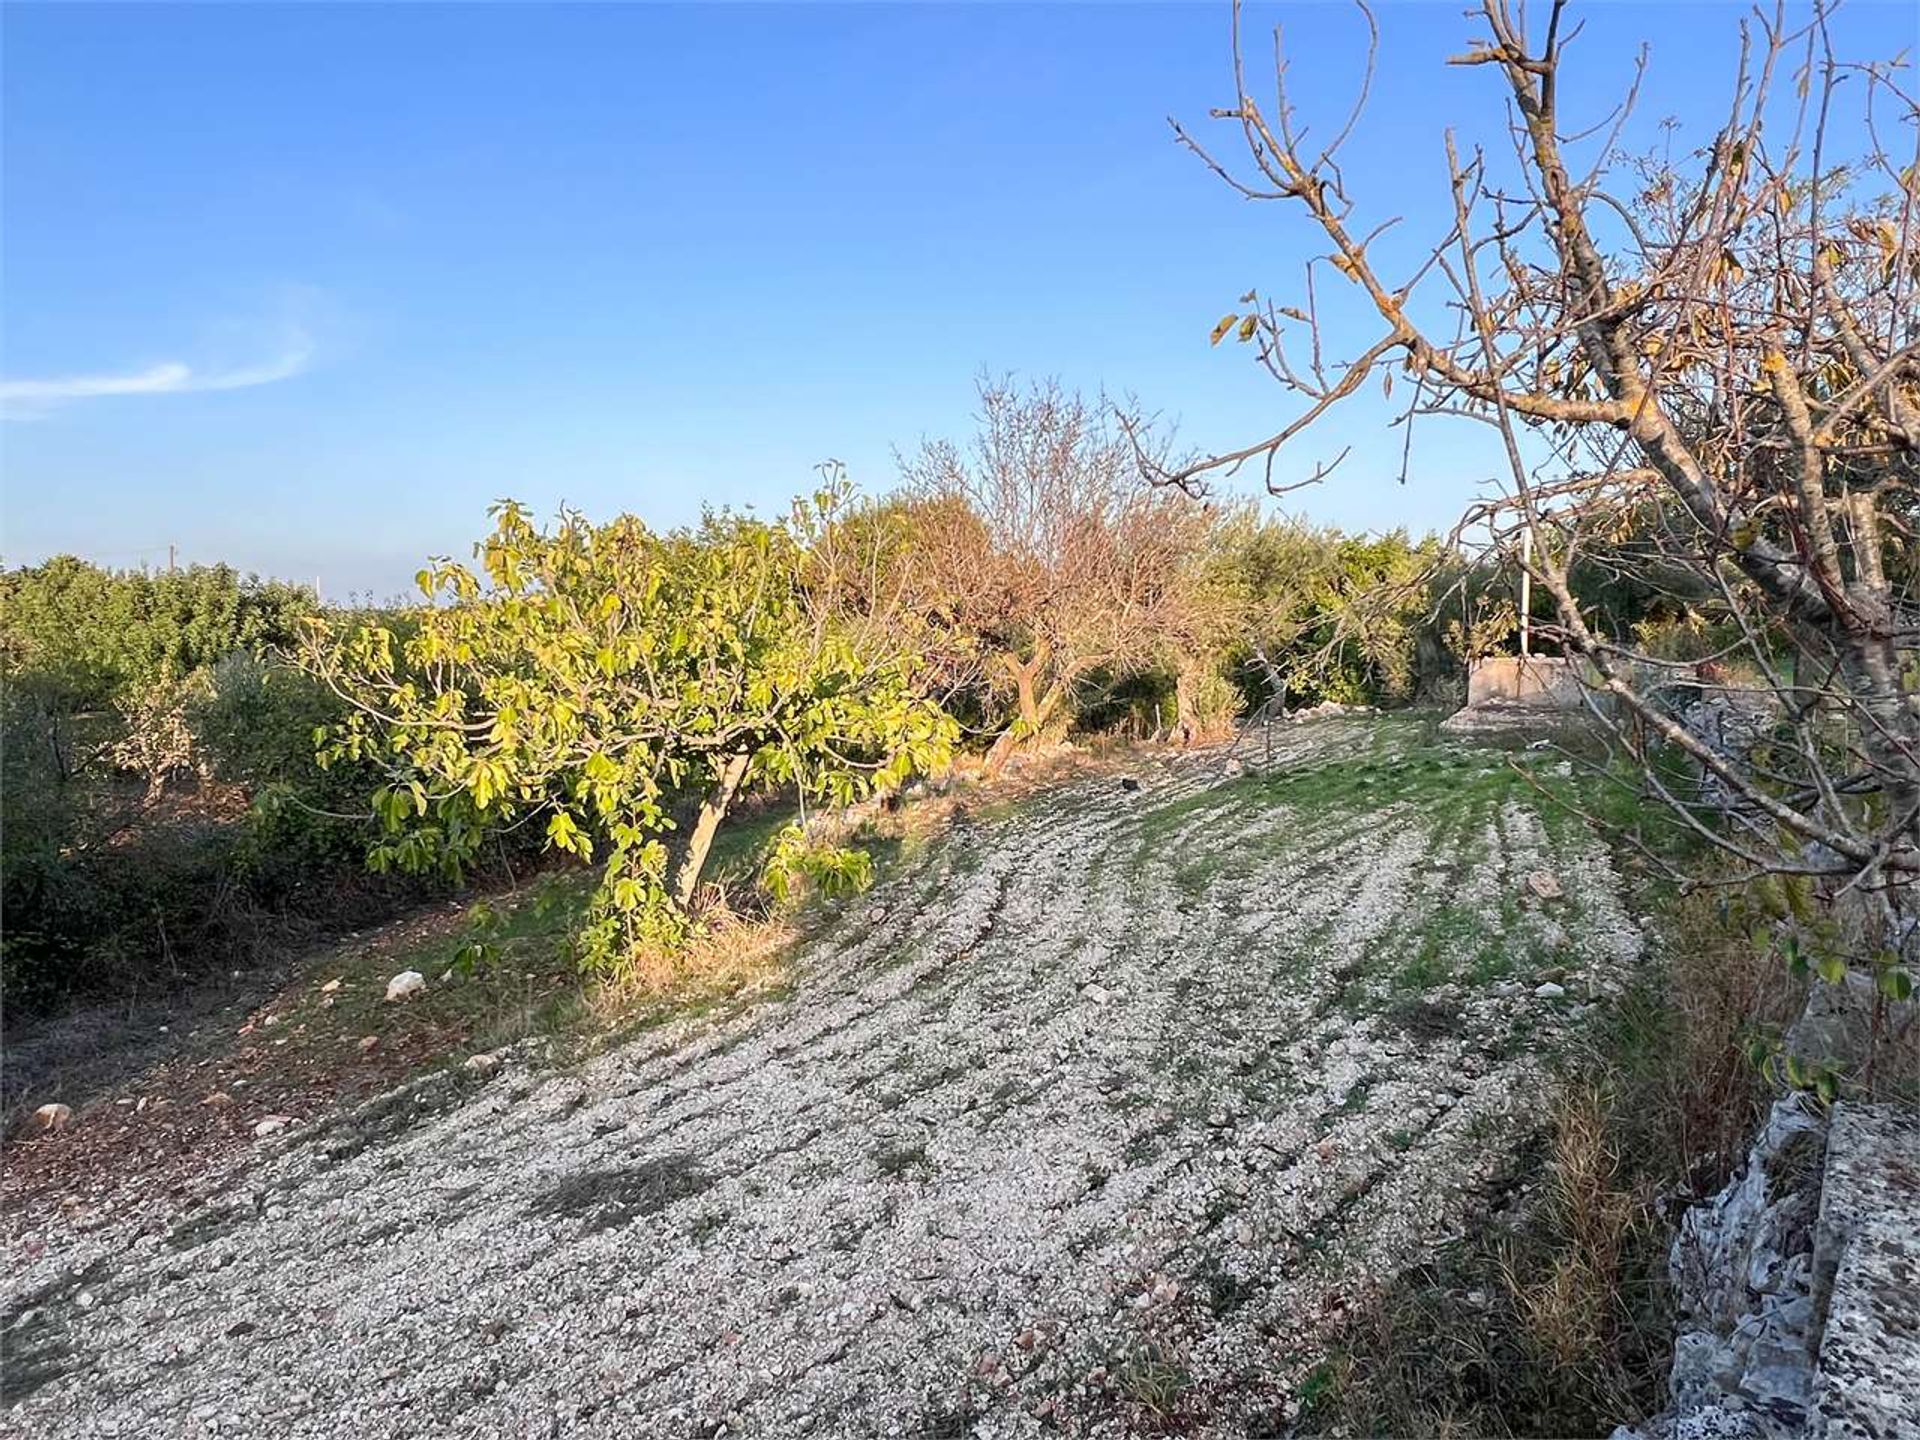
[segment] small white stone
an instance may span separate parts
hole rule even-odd
[[[285,1128],[290,1122],[290,1117],[274,1115],[263,1118],[254,1126],[254,1133],[257,1138],[263,1138],[271,1135]]]
[[[65,1128],[70,1122],[72,1117],[71,1107],[63,1103],[54,1102],[42,1105],[35,1110],[35,1118],[44,1130],[57,1130]]]
[[[1551,981],[1540,984],[1533,992],[1536,997],[1542,999],[1557,999],[1565,996],[1566,990],[1562,985]]]
[[[388,982],[385,998],[389,1001],[403,1000],[419,993],[426,988],[426,979],[419,971],[409,970],[395,975]]]

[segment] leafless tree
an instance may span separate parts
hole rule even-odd
[[[930,610],[938,612],[953,651],[972,656],[989,690],[1011,695],[1013,720],[996,745],[996,754],[1067,723],[1078,690],[1094,676],[1164,661],[1177,669],[1181,647],[1209,622],[1194,566],[1210,522],[1205,506],[1144,482],[1127,434],[1109,419],[1109,411],[1047,381],[1025,388],[999,379],[981,382],[977,433],[968,447],[934,439],[901,460],[902,479],[915,507],[915,568]]]
[[[1567,85],[1596,72],[1567,60],[1580,31],[1565,0],[1551,2],[1536,33],[1511,0],[1482,0],[1478,36],[1452,63],[1491,71],[1504,104],[1512,160],[1464,148],[1450,129],[1439,145],[1452,198],[1450,224],[1402,273],[1388,275],[1374,250],[1389,226],[1362,218],[1339,157],[1364,108],[1367,87],[1323,143],[1312,140],[1286,97],[1287,56],[1275,32],[1270,99],[1255,98],[1234,6],[1235,103],[1212,114],[1235,129],[1244,159],[1230,166],[1176,121],[1177,136],[1243,196],[1288,209],[1327,249],[1308,264],[1300,304],[1248,298],[1215,335],[1238,329],[1301,407],[1255,443],[1174,467],[1143,460],[1157,481],[1190,490],[1238,466],[1272,459],[1363,386],[1401,381],[1407,432],[1436,416],[1462,417],[1497,431],[1510,473],[1508,493],[1475,516],[1505,542],[1530,533],[1533,576],[1555,599],[1558,640],[1590,663],[1603,717],[1624,745],[1652,736],[1689,755],[1734,809],[1734,824],[1709,822],[1696,796],[1646,766],[1646,784],[1754,871],[1811,873],[1890,898],[1920,870],[1920,713],[1910,524],[1920,472],[1920,195],[1917,111],[1898,62],[1846,63],[1834,55],[1824,7],[1790,24],[1784,8],[1746,19],[1724,125],[1697,152],[1628,157],[1618,147],[1647,56],[1597,125],[1574,132],[1563,111]],[[1673,668],[1591,623],[1568,578],[1576,561],[1631,522],[1646,527],[1663,574],[1685,573],[1700,604],[1725,619],[1737,655],[1771,701],[1762,744],[1734,754],[1692,709],[1665,700]],[[1320,316],[1327,284],[1353,287],[1377,328],[1342,353]],[[1844,163],[1832,153],[1846,104],[1869,141]],[[1357,22],[1377,40],[1374,17],[1360,5]]]

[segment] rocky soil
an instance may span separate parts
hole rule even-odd
[[[1072,784],[999,815],[982,808],[808,944],[786,997],[664,1028],[570,1070],[518,1053],[404,1088],[332,1122],[289,1129],[232,1172],[223,1196],[183,1215],[159,1202],[94,1232],[72,1233],[56,1215],[16,1217],[0,1322],[6,1393],[0,1424],[33,1436],[523,1436],[1199,1434],[1225,1436],[1283,1430],[1330,1331],[1369,1290],[1474,1222],[1543,1118],[1551,1055],[1639,951],[1607,854],[1488,749],[1425,742],[1418,722],[1339,718],[1281,732],[1270,766],[1196,754]]]

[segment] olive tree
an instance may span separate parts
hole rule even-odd
[[[713,513],[696,529],[658,534],[630,515],[597,525],[570,511],[542,530],[517,503],[500,503],[475,567],[439,559],[417,576],[427,603],[405,637],[380,623],[339,631],[316,625],[303,661],[347,702],[346,719],[319,732],[322,760],[377,763],[382,779],[372,801],[385,832],[370,856],[375,867],[464,869],[490,832],[537,823],[553,848],[599,864],[601,877],[583,948],[589,964],[616,965],[638,945],[672,945],[683,936],[712,839],[745,786],[789,787],[803,797],[841,806],[944,761],[954,738],[952,722],[919,691],[917,657],[884,642],[885,630],[841,613],[836,530],[841,497],[828,489],[782,524]],[[669,846],[677,808],[696,812],[682,844]]]

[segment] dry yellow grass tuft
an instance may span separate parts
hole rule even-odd
[[[1596,1085],[1578,1085],[1562,1096],[1557,1109],[1547,1180],[1548,1208],[1560,1242],[1529,1264],[1510,1251],[1501,1258],[1500,1273],[1541,1362],[1563,1372],[1577,1372],[1592,1377],[1587,1383],[1601,1394],[1616,1387],[1611,1360],[1620,1350],[1620,1330],[1634,1323],[1624,1292],[1626,1258],[1640,1231],[1654,1222],[1646,1197],[1632,1194],[1622,1173],[1616,1123],[1609,1100]],[[1631,1392],[1620,1395],[1623,1405],[1633,1402]]]
[[[787,961],[799,931],[791,918],[780,914],[756,916],[710,905],[695,936],[677,951],[638,953],[626,969],[596,981],[588,990],[587,1001],[595,1032],[610,1036],[663,1017],[754,995],[785,982]]]

